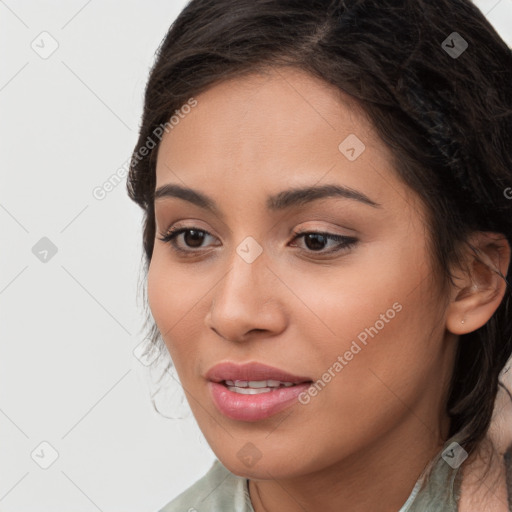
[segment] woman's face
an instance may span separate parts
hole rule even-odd
[[[364,465],[386,447],[403,447],[405,453],[421,438],[436,443],[447,433],[444,400],[452,368],[456,339],[445,332],[445,302],[438,288],[427,246],[428,229],[422,204],[411,190],[399,180],[393,168],[389,150],[376,135],[367,119],[336,89],[297,69],[281,68],[264,75],[253,74],[220,83],[195,98],[197,103],[163,138],[158,152],[155,210],[157,232],[148,278],[148,296],[151,310],[171,356],[197,422],[216,455],[234,473],[256,478],[300,476],[349,460]],[[189,229],[167,242],[160,240],[171,229]],[[195,191],[179,196],[172,186]],[[272,369],[239,366],[257,362]],[[230,361],[234,368],[212,367]],[[196,194],[208,198],[201,202]]]

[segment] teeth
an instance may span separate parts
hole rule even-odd
[[[272,390],[273,389],[267,387],[265,388],[259,388],[259,389],[247,387],[248,388],[241,388],[233,386],[227,386],[227,389],[233,392],[235,392],[241,394],[246,394],[250,395],[264,393],[271,392]]]
[[[226,380],[225,383],[229,386],[246,387],[248,386],[248,382],[247,381],[237,380],[234,381],[230,380]]]
[[[262,388],[269,387],[269,385],[267,383],[267,381],[249,381],[248,383],[248,387],[255,388]]]
[[[290,382],[283,382],[275,380],[252,381],[232,380],[226,380],[225,383],[229,390],[243,394],[256,394],[270,391],[273,389],[281,387],[289,387],[295,385]]]

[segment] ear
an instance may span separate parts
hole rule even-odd
[[[492,316],[499,306],[505,293],[507,285],[505,278],[508,270],[511,254],[510,246],[504,235],[490,232],[475,232],[470,238],[466,246],[463,265],[454,272],[451,299],[447,309],[446,328],[453,334],[460,335],[472,332],[484,325]]]

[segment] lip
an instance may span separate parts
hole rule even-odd
[[[211,381],[219,383],[225,380],[243,380],[247,381],[266,380],[276,380],[284,382],[291,382],[295,384],[312,381],[311,377],[306,377],[293,375],[283,370],[257,362],[252,362],[241,364],[230,362],[224,362],[216,365],[209,369],[206,374],[206,378]]]
[[[216,365],[207,372],[206,377],[209,381],[208,386],[213,401],[219,411],[228,418],[239,421],[254,422],[268,418],[280,412],[296,403],[299,395],[310,387],[312,380],[308,377],[297,376],[280,369],[255,362],[240,364],[225,362]],[[224,385],[223,380],[243,380],[247,381],[264,380],[277,380],[283,382],[293,382],[295,386],[285,387],[280,387],[268,392],[251,395],[242,394],[231,391]]]

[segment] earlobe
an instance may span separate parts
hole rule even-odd
[[[454,334],[459,335],[470,333],[483,326],[492,316],[499,306],[504,296],[507,286],[506,275],[510,261],[511,250],[506,238],[501,234],[485,232],[476,232],[468,242],[464,268],[459,270],[459,275],[454,280],[452,298],[447,310],[446,325],[447,330]]]

